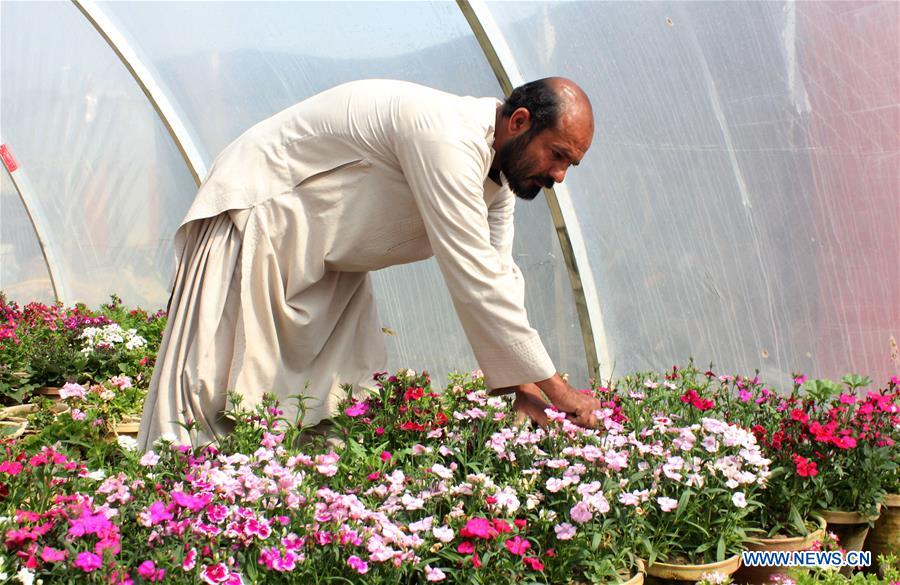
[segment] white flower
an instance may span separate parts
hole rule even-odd
[[[732,502],[736,507],[741,508],[745,508],[747,505],[745,494],[742,492],[735,492],[732,497]]]
[[[452,541],[455,535],[453,529],[449,527],[445,526],[441,526],[432,528],[432,532],[435,538],[441,542],[446,543]]]
[[[34,585],[35,574],[27,568],[23,568],[17,573],[16,577],[20,580],[19,581],[25,585]]]
[[[86,477],[96,481],[100,481],[106,478],[106,472],[102,469],[87,473]]]
[[[132,452],[137,451],[138,447],[138,441],[132,437],[125,435],[119,435],[117,438],[117,443],[123,450]]]

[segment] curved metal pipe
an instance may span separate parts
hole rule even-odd
[[[602,378],[609,378],[612,370],[607,339],[605,332],[597,291],[582,234],[568,189],[564,184],[558,184],[553,188],[544,190],[570,279],[582,333],[589,373],[596,373]],[[524,79],[500,29],[483,0],[456,0],[484,52],[505,94],[509,95],[513,88],[524,83]]]
[[[4,164],[4,168],[8,173],[25,210],[39,245],[47,270],[54,296],[57,301],[68,302],[72,301],[61,277],[53,247],[48,243],[47,236],[51,231],[46,229],[47,223],[43,214],[38,206],[31,205],[33,189],[26,173],[19,167],[11,169]]]
[[[192,135],[151,71],[143,62],[126,38],[97,4],[91,0],[72,0],[73,4],[78,8],[109,45],[138,84],[156,111],[173,140],[195,181],[198,186],[206,175],[208,169]]]

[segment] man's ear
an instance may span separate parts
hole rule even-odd
[[[527,131],[531,125],[531,116],[529,110],[523,107],[519,107],[510,116],[508,124],[508,131],[511,136],[516,136]]]

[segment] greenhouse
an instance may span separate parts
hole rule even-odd
[[[891,583],[900,581],[900,7],[897,1],[568,1],[166,2],[1,0],[0,5],[0,410],[0,582],[45,583]]]

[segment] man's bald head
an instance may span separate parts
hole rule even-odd
[[[510,117],[519,108],[526,108],[531,115],[531,127],[528,132],[533,136],[549,128],[568,127],[571,131],[576,129],[587,133],[589,137],[593,136],[594,122],[591,104],[585,92],[573,81],[563,77],[549,77],[530,82],[516,88],[504,102],[501,113],[505,117]]]

